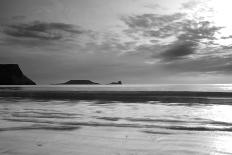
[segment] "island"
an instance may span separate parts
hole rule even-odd
[[[100,83],[96,83],[89,80],[70,80],[64,83],[60,83],[60,84],[69,85],[93,85],[98,84]]]
[[[121,85],[123,83],[120,81],[116,82],[109,83],[109,85]]]
[[[0,85],[35,85],[37,84],[30,79],[24,75],[20,68],[18,64],[0,64]]]

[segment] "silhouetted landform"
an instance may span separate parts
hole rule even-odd
[[[0,64],[0,85],[35,85],[35,82],[34,82],[23,74],[23,73],[17,64]]]
[[[111,85],[121,85],[123,83],[120,81],[116,82],[108,83]]]
[[[71,80],[67,81],[68,82],[58,84],[58,85],[62,84],[60,85],[93,85],[97,84],[97,85],[101,83],[97,83],[89,80]],[[123,83],[120,81],[116,82],[109,83],[109,85],[120,85]]]
[[[62,84],[69,85],[91,85],[98,84],[100,83],[96,83],[89,80],[70,80],[64,83],[60,83]]]

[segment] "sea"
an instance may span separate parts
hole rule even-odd
[[[0,86],[0,154],[3,155],[232,155],[232,84],[162,84],[150,85],[48,85],[26,86]]]

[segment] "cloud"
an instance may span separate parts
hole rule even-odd
[[[230,36],[222,36],[221,39],[232,39],[232,35],[228,35]]]
[[[135,16],[131,16],[122,18],[122,19],[128,27],[129,28],[125,31],[128,33],[138,33],[142,35],[141,37],[150,37],[163,39],[172,36],[176,36],[174,37],[181,38],[191,40],[195,40],[206,39],[213,40],[215,39],[214,34],[218,31],[224,27],[220,27],[214,26],[212,22],[205,20],[198,21],[194,19],[187,19],[185,14],[181,13],[176,13],[174,14],[167,15],[147,14],[139,15]]]
[[[190,72],[201,73],[210,73],[227,74],[231,74],[232,72],[232,68],[231,57],[223,57],[209,56],[205,56],[198,59],[193,59],[186,61],[179,61],[175,63],[162,65],[165,69],[166,70],[177,72],[186,73]]]
[[[198,6],[200,3],[200,1],[198,0],[190,0],[190,1],[183,3],[182,6],[183,9],[190,9],[191,10]]]
[[[194,42],[186,41],[184,42],[178,43],[174,43],[169,46],[168,49],[162,52],[158,55],[153,55],[154,58],[160,58],[164,61],[170,61],[174,60],[187,58],[187,56],[194,54],[197,47],[197,44]]]
[[[145,4],[144,7],[152,9],[157,9],[155,10],[159,9],[163,9],[163,7],[161,5],[152,3],[150,4]]]
[[[167,62],[172,62],[176,60],[180,60],[189,58],[189,56],[196,54],[196,50],[198,46],[198,44],[194,42],[186,41],[178,41],[180,40],[176,41],[176,42],[165,45],[155,44],[145,44],[137,46],[132,52],[128,53],[128,54],[132,55],[136,55],[150,60],[149,61],[155,60],[155,62],[160,62],[158,63]]]
[[[180,26],[178,25],[180,24],[179,21],[180,20],[186,15],[181,13],[180,13],[177,13],[168,15],[150,14],[146,14],[134,16],[124,17],[121,18],[122,20],[128,27],[124,32],[128,35],[135,38],[138,37],[142,38],[142,39],[146,37],[149,38],[159,38],[161,39],[169,37],[175,35],[176,32]]]
[[[135,53],[143,52],[145,51],[149,53],[152,59],[157,59],[168,62],[178,60],[190,58],[190,56],[197,55],[199,48],[203,45],[207,45],[208,47],[219,46],[214,42],[218,39],[215,35],[224,27],[215,26],[212,22],[205,20],[188,19],[186,15],[182,13],[173,13],[175,14],[164,15],[150,14],[146,14],[134,16],[127,17],[122,19],[128,27],[125,31],[129,36],[135,36],[141,39],[136,39],[139,41],[149,40],[151,44],[146,44],[146,47],[140,44],[139,48],[135,48],[136,52]],[[152,41],[155,40],[155,42]]]
[[[37,21],[34,22],[26,24],[19,24],[7,25],[3,27],[3,29],[2,33],[3,33],[8,36],[16,38],[24,38],[44,40],[59,40],[64,39],[73,35],[77,35],[81,34],[85,32],[86,31],[80,28],[80,27],[69,24],[61,23],[49,23]]]
[[[186,20],[182,22],[182,31],[183,33],[177,37],[183,40],[190,40],[197,41],[201,41],[201,39],[207,39],[209,41],[216,40],[217,38],[215,36],[216,33],[220,31],[219,30],[223,28],[223,27],[216,26],[212,25],[212,23],[208,21],[198,21],[190,20]]]
[[[174,14],[167,15],[153,14],[145,14],[133,16],[125,17],[120,18],[127,24],[127,26],[130,28],[149,28],[153,27],[154,28],[161,28],[159,27],[167,25],[172,22],[180,19],[184,17],[186,15],[182,13],[176,13]]]

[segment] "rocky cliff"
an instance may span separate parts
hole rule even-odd
[[[24,75],[23,73],[17,64],[0,64],[0,85],[35,85],[35,82],[34,82]]]

